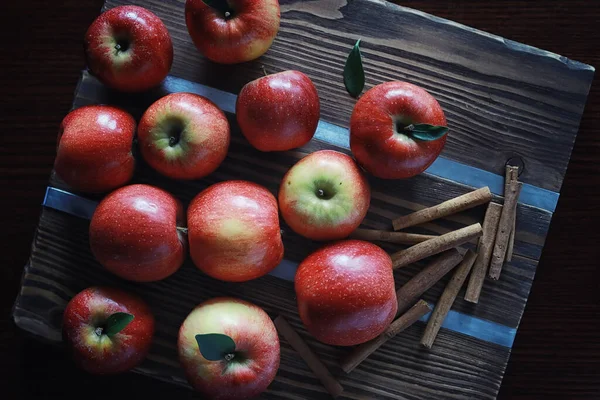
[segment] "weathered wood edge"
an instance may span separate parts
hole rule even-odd
[[[504,37],[468,26],[454,21],[443,18],[411,8],[403,6],[384,0],[364,0],[374,3],[382,5],[386,7],[423,17],[435,22],[451,26],[471,32],[502,43],[512,50],[527,53],[538,56],[548,57],[556,60],[570,69],[595,71],[595,67],[585,63],[570,59],[564,56],[552,52],[519,42],[504,38]]]

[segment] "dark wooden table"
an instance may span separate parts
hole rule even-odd
[[[103,0],[66,0],[55,2],[33,0],[4,2],[0,7],[0,69],[0,128],[2,133],[0,164],[2,192],[0,197],[2,262],[0,269],[0,378],[3,392],[21,397],[103,398],[168,394],[180,397],[193,397],[191,392],[133,374],[100,378],[89,376],[75,369],[63,352],[27,337],[14,326],[10,314],[40,210],[40,205],[54,158],[57,126],[70,106],[80,70],[84,67],[82,41],[85,30],[99,12]],[[600,398],[600,293],[600,250],[598,230],[600,219],[600,87],[594,82],[544,252],[528,304],[522,321],[499,397],[503,399],[524,399],[544,397],[567,398]],[[531,2],[527,1],[439,1],[411,0],[401,4],[557,53],[600,68],[600,54],[597,49],[600,38],[600,3],[584,0]]]

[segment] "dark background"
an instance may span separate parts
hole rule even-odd
[[[0,293],[0,397],[120,398],[127,396],[160,396],[193,397],[192,392],[134,374],[105,378],[92,377],[75,369],[61,350],[28,338],[15,327],[10,314],[19,286],[22,269],[27,260],[47,181],[54,160],[57,129],[61,119],[69,110],[80,70],[84,67],[82,40],[87,27],[99,13],[103,0],[65,0],[58,2],[45,1],[4,0],[0,6],[0,133],[1,236]],[[600,224],[600,87],[596,78],[593,85],[551,228],[500,393],[499,399],[562,398],[600,398],[600,247],[598,231]],[[412,0],[401,4],[557,53],[600,68],[600,2],[584,0],[566,1],[440,1]]]

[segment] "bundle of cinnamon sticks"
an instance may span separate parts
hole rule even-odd
[[[386,341],[412,324],[431,311],[429,304],[418,298],[451,270],[455,271],[428,320],[421,342],[424,347],[431,348],[442,325],[465,281],[469,278],[465,300],[477,303],[489,266],[489,274],[492,279],[498,279],[505,260],[510,262],[514,242],[517,201],[522,185],[518,180],[518,167],[506,166],[504,205],[491,202],[492,195],[488,187],[481,188],[437,205],[394,219],[392,223],[395,232],[362,229],[355,231],[352,237],[357,239],[381,241],[413,245],[392,255],[393,269],[400,268],[436,254],[442,253],[425,268],[397,291],[399,317],[392,324],[380,337],[357,347],[341,361],[342,369],[347,373],[351,371]],[[421,235],[396,231],[448,216],[489,202],[482,226],[478,223],[438,236]],[[463,256],[457,249],[460,245],[477,240],[477,251],[468,250]]]
[[[380,337],[356,347],[339,363],[346,373],[350,372],[388,340],[409,327],[427,314],[431,313],[421,340],[423,346],[431,348],[442,325],[465,281],[470,278],[464,299],[477,304],[489,266],[489,276],[493,279],[498,279],[505,260],[510,262],[514,242],[517,201],[522,185],[518,180],[518,168],[506,166],[504,206],[491,201],[492,195],[489,187],[481,188],[428,208],[392,220],[394,232],[358,228],[350,237],[356,239],[412,245],[391,255],[393,268],[397,269],[438,254],[426,267],[396,291],[398,306],[397,317]],[[489,202],[482,225],[477,223],[437,236],[403,232],[397,231],[457,213]],[[276,322],[278,329],[302,356],[333,397],[337,397],[344,390],[341,386],[288,324],[280,317]],[[429,304],[420,297],[452,270],[456,270],[433,310]],[[460,246],[470,242],[477,243],[477,250],[459,251]]]

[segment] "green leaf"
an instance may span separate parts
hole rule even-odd
[[[212,333],[208,334],[198,334],[195,336],[200,352],[205,359],[211,361],[217,361],[225,359],[225,355],[231,354],[235,352],[235,343],[232,338],[223,334]]]
[[[439,139],[447,133],[449,129],[449,127],[426,124],[411,124],[404,128],[405,131],[407,131],[409,135],[416,139],[424,141],[431,141]]]
[[[360,38],[354,46],[347,58],[343,73],[344,81],[345,86],[349,94],[353,97],[357,97],[363,90],[365,83],[365,77],[359,45],[360,45]]]
[[[118,333],[122,330],[134,319],[134,315],[128,313],[122,312],[118,312],[109,316],[104,325],[104,333],[109,336],[112,336]]]
[[[229,5],[227,0],[202,0],[206,5],[217,10],[222,13],[227,17],[229,17],[232,11],[231,7]]]

